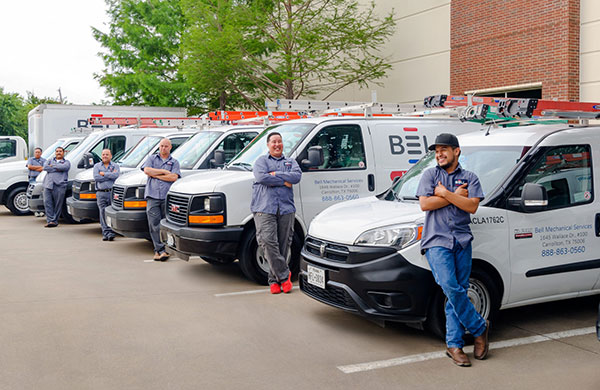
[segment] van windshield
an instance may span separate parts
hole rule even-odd
[[[210,147],[220,136],[223,132],[211,131],[200,131],[184,143],[173,152],[172,156],[179,161],[181,169],[193,169],[198,161],[207,151]]]
[[[57,140],[52,144],[45,149],[42,154],[41,157],[45,159],[51,158],[55,153],[55,149],[59,146],[60,146],[65,142],[62,140]]]
[[[485,196],[498,185],[500,180],[504,178],[520,159],[525,149],[521,146],[503,146],[501,147],[465,147],[461,148],[461,155],[459,159],[460,164],[463,169],[473,172],[478,176]],[[435,157],[435,153],[431,151],[406,173],[399,182],[394,185],[392,191],[396,199],[407,200],[418,200],[416,194],[420,179],[424,171],[437,165]]]
[[[254,163],[258,157],[268,152],[266,141],[266,137],[270,132],[275,131],[281,134],[284,146],[283,151],[283,155],[287,157],[294,151],[298,144],[315,125],[311,123],[286,123],[280,125],[272,126],[266,129],[260,134],[226,166],[229,168],[233,167],[238,168],[242,168],[246,170],[252,170]]]
[[[80,156],[79,151],[83,150],[83,153],[88,152],[90,147],[102,136],[102,133],[92,133],[83,139],[82,142],[77,145],[70,153],[66,155],[65,159],[73,162],[73,160]],[[76,151],[78,153],[72,153]]]
[[[134,148],[124,155],[120,162],[119,162],[122,167],[134,168],[138,166],[142,159],[150,153],[156,146],[160,141],[163,138],[159,136],[148,136],[143,138],[142,138]]]

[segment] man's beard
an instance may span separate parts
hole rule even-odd
[[[454,158],[452,161],[450,161],[443,165],[438,163],[438,164],[442,169],[446,169],[450,167],[451,167],[454,162]]]

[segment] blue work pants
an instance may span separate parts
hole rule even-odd
[[[62,186],[54,185],[53,189],[44,188],[43,192],[44,202],[44,206],[47,222],[48,223],[53,223],[58,224],[58,218],[60,217],[65,196],[66,190],[66,186]]]
[[[111,192],[105,192],[97,191],[96,194],[96,198],[99,211],[99,218],[102,230],[102,236],[107,238],[116,236],[114,232],[106,222],[105,214],[105,210],[111,203]]]
[[[147,198],[147,204],[146,211],[148,222],[150,235],[154,246],[154,251],[158,253],[165,252],[165,245],[161,242],[160,235],[160,223],[161,219],[165,218],[165,199],[161,199]]]

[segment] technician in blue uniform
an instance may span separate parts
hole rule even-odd
[[[474,214],[484,196],[478,177],[473,173],[462,169],[458,161],[461,153],[457,137],[451,134],[443,133],[436,137],[435,143],[428,148],[434,150],[438,165],[425,171],[422,176],[417,192],[421,208],[426,214],[420,250],[424,251],[436,282],[442,289],[447,298],[445,310],[446,318],[446,334],[447,354],[457,366],[467,367],[472,364],[463,350],[465,327],[474,337],[474,359],[482,360],[487,357],[489,347],[488,340],[489,323],[484,320],[471,303],[467,295],[472,264],[471,249],[472,234],[470,228],[470,214]]]
[[[34,156],[29,158],[26,164],[28,171],[28,180],[30,184],[35,183],[38,176],[43,171],[43,167],[46,160],[42,157],[42,149],[38,147],[34,149]],[[34,214],[37,218],[43,216],[43,212],[36,211]]]
[[[272,294],[287,293],[292,291],[291,273],[287,263],[287,256],[291,247],[296,209],[293,196],[293,185],[299,183],[301,179],[302,172],[297,163],[294,159],[286,158],[283,154],[283,143],[281,134],[277,132],[271,132],[267,137],[268,153],[259,157],[254,164],[253,171],[255,179],[253,187],[251,206],[256,227],[256,235],[257,243],[264,249],[265,257],[269,265],[268,282]]]
[[[55,149],[55,157],[49,159],[45,162],[43,170],[47,172],[43,185],[44,206],[47,222],[45,226],[49,228],[58,226],[58,219],[61,213],[63,203],[67,186],[68,178],[68,173],[71,165],[69,161],[64,159],[64,150],[61,146]]]
[[[112,154],[110,149],[103,149],[101,157],[102,161],[95,164],[93,170],[93,175],[95,182],[96,194],[96,198],[99,211],[99,217],[102,230],[102,241],[113,241],[115,236],[114,231],[107,225],[105,217],[105,210],[111,203],[111,191],[115,180],[119,177],[120,171],[120,166],[112,162]]]
[[[165,206],[166,196],[172,183],[181,177],[180,166],[179,162],[170,155],[172,146],[169,139],[163,138],[159,144],[159,153],[149,156],[141,168],[148,176],[148,180],[145,189],[145,197],[147,201],[146,211],[148,220],[150,234],[154,247],[154,255],[153,259],[156,261],[165,261],[169,258],[169,254],[165,250],[165,246],[160,239],[160,220],[165,217]]]

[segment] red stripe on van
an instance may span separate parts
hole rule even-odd
[[[416,128],[404,128],[404,131],[415,132],[419,130]]]

